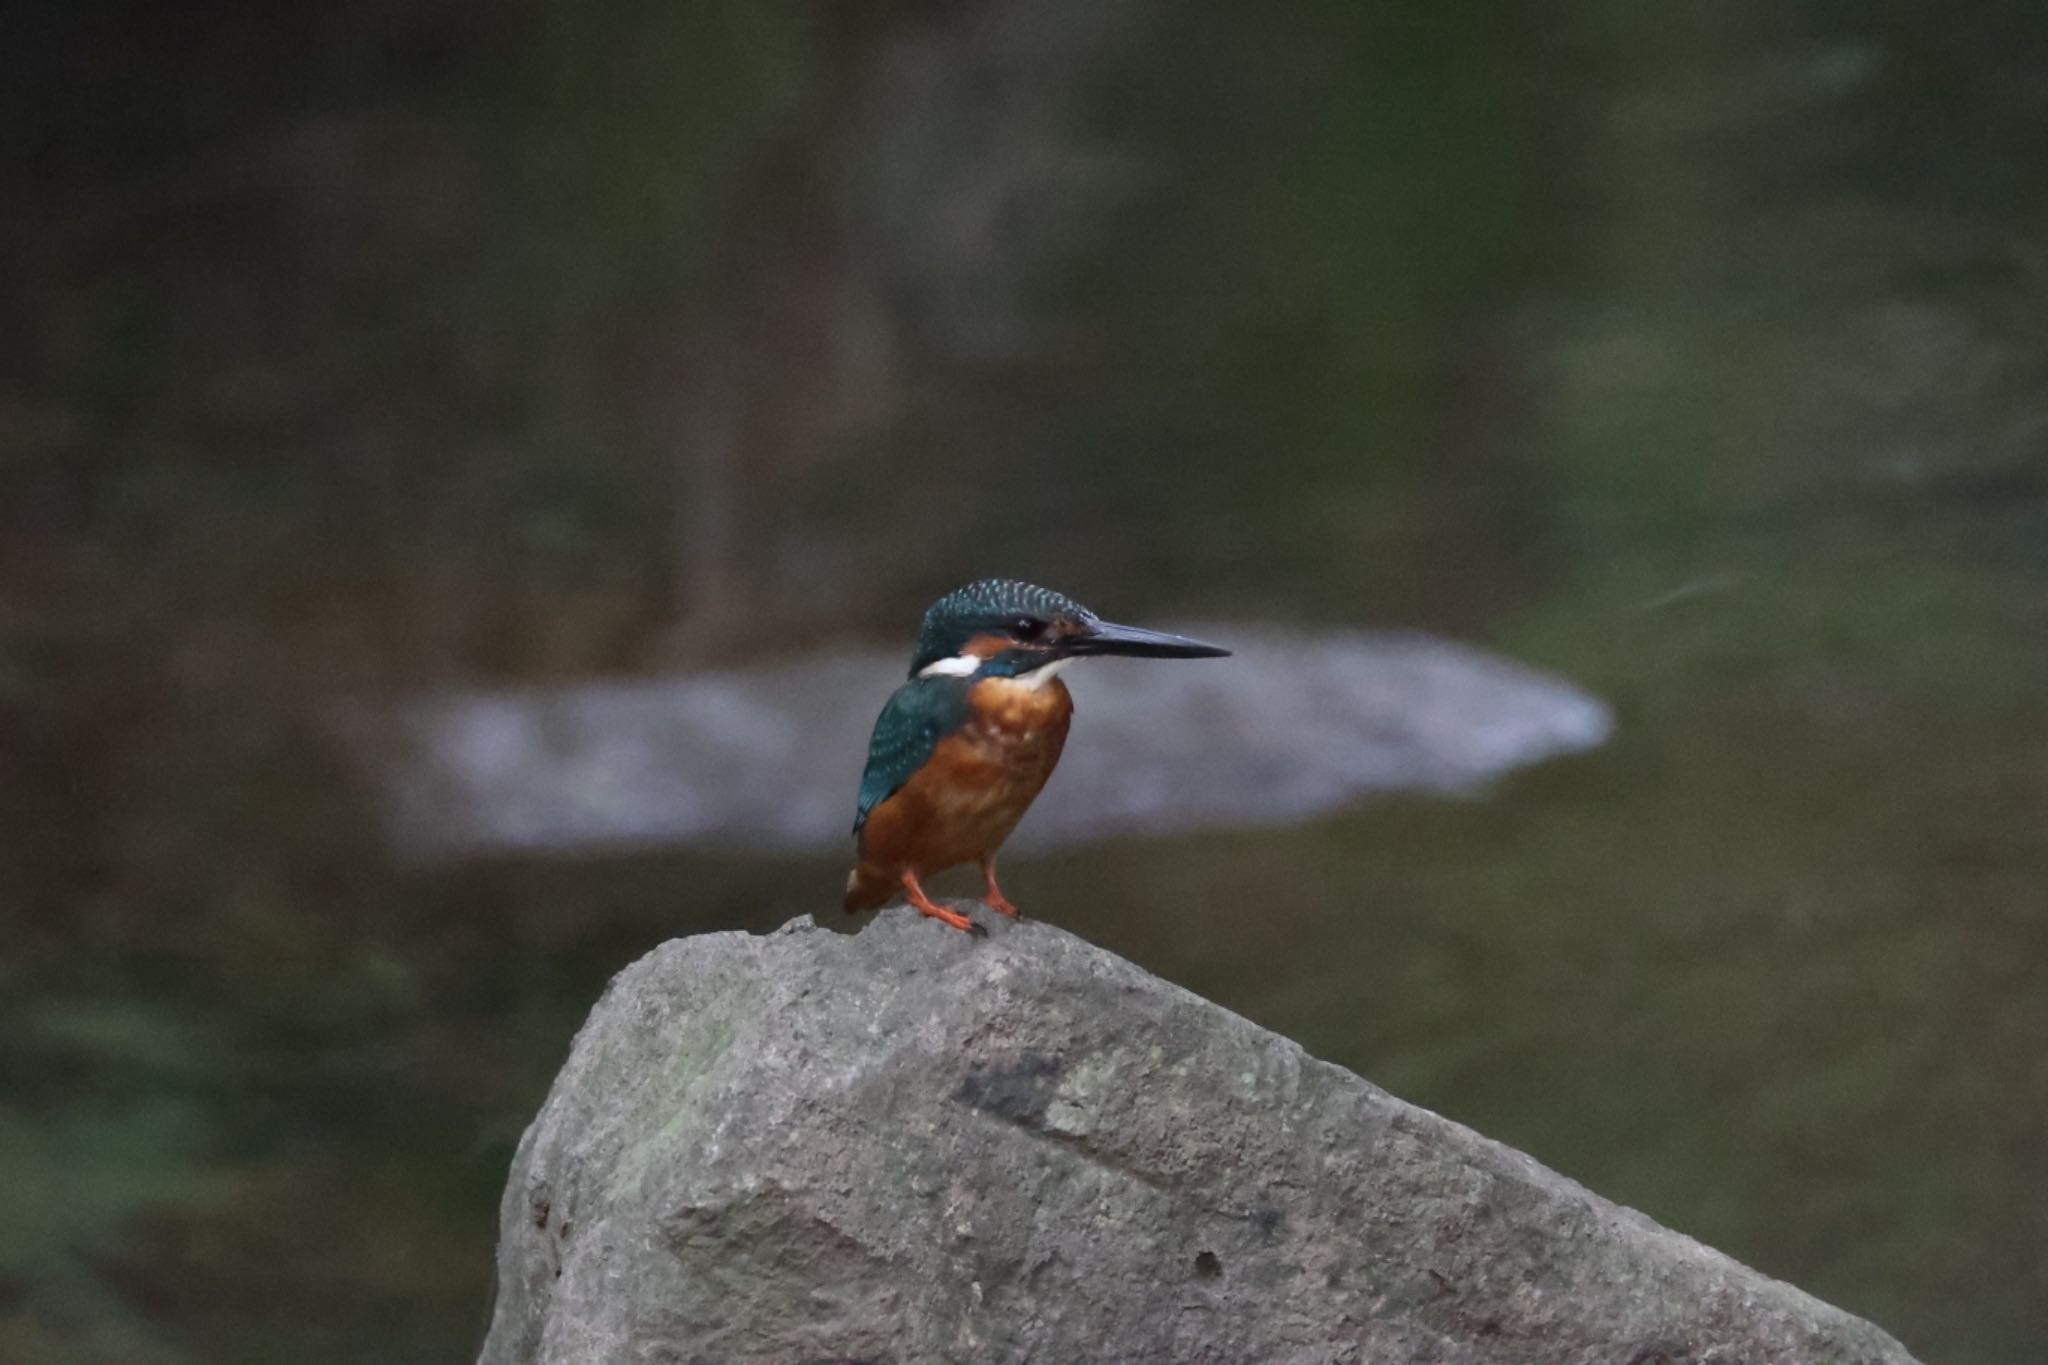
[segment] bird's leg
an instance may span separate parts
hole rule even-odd
[[[922,888],[914,872],[906,868],[900,876],[909,904],[922,914],[936,919],[956,929],[975,934],[986,932],[961,913],[942,907],[931,901]]]
[[[985,896],[981,899],[992,909],[1012,918],[1021,918],[1021,911],[1002,894],[996,879],[994,856],[980,860],[986,886]]]

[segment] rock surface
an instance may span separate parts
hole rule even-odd
[[[1912,1359],[1884,1332],[1600,1198],[1516,1152],[1397,1099],[1273,1034],[1046,924],[999,925],[975,939],[894,908],[853,936],[798,921],[769,936],[722,933],[667,944],[618,976],[582,1030],[545,1106],[520,1145],[502,1207],[498,1299],[482,1365],[612,1365],[616,1362],[982,1361],[1395,1362],[1519,1365],[1879,1365]]]
[[[430,695],[390,711],[352,710],[337,719],[346,750],[379,793],[393,847],[416,861],[444,861],[500,853],[543,855],[703,845],[771,850],[843,851],[870,729],[885,699],[904,677],[905,650],[813,654],[792,660],[662,678]],[[1046,796],[1022,824],[1012,850],[1085,843],[1125,834],[1296,821],[1380,792],[1466,792],[1510,770],[1603,744],[1613,727],[1608,707],[1569,682],[1470,647],[1418,634],[1291,630],[1252,623],[1196,622],[1182,628],[1237,648],[1237,656],[1193,665],[1103,660],[1069,672],[1079,711],[1074,738]]]

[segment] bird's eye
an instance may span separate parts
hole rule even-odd
[[[1018,639],[1029,642],[1033,642],[1042,639],[1047,629],[1047,623],[1040,619],[1029,617],[1018,617],[1011,624],[1011,632]]]

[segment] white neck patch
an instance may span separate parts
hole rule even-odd
[[[984,662],[980,657],[964,653],[953,657],[939,659],[920,670],[917,676],[923,678],[942,676],[970,676],[978,672]]]

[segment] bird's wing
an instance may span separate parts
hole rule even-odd
[[[953,676],[912,679],[893,694],[883,708],[873,730],[867,763],[861,780],[853,831],[858,836],[873,809],[895,792],[929,759],[940,738],[958,727],[967,716],[970,679]]]

